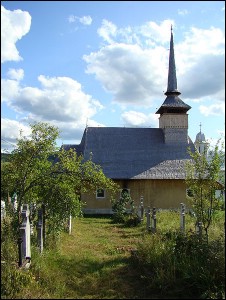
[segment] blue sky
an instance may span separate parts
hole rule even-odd
[[[225,1],[1,1],[1,82],[2,86],[1,141],[2,151],[11,151],[21,129],[25,135],[29,134],[29,124],[38,121],[48,122],[59,127],[61,134],[58,142],[59,146],[63,143],[76,144],[80,142],[85,126],[148,127],[158,127],[158,117],[155,113],[164,101],[167,84],[170,35],[170,26],[173,25],[175,55],[178,89],[181,93],[180,98],[192,107],[189,111],[189,126],[188,133],[193,141],[200,129],[199,124],[202,124],[201,130],[213,145],[225,132]]]

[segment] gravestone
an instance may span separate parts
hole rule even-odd
[[[30,221],[31,235],[34,235],[34,227],[33,222],[36,212],[36,204],[32,203],[30,205]]]
[[[152,217],[151,215],[152,222],[151,231],[152,233],[156,233],[156,209],[155,206],[152,210]]]
[[[185,232],[185,206],[182,202],[181,204],[180,217],[180,228],[181,232]]]
[[[71,234],[72,228],[72,217],[70,214],[68,222],[68,228],[69,234]]]
[[[4,200],[1,200],[1,219],[4,219],[6,216],[6,210],[5,205],[6,207],[5,202]]]
[[[17,199],[17,195],[15,192],[12,197],[13,205],[13,210],[16,214],[18,206]]]
[[[196,225],[196,233],[200,236],[198,237],[202,237],[202,222],[197,222]]]
[[[143,197],[144,196],[141,196],[140,201],[140,213],[139,217],[141,222],[143,222],[144,212]]]
[[[30,211],[29,213],[29,208],[28,204],[23,204],[25,205],[22,205],[21,213],[22,223],[20,227],[20,235],[22,239],[22,259],[29,259],[29,261],[31,257],[30,240],[30,224],[29,217]]]
[[[42,253],[43,249],[43,212],[42,208],[40,209],[38,209],[38,216],[37,233],[38,245],[40,253]]]
[[[147,219],[147,221],[146,228],[149,233],[151,230],[151,226],[150,217],[151,219],[150,214],[150,210],[151,212],[150,207],[148,207],[146,215]]]

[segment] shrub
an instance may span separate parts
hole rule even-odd
[[[217,239],[207,243],[206,239],[200,238],[193,232],[186,234],[177,231],[145,236],[144,240],[138,246],[138,250],[135,262],[139,268],[141,275],[147,284],[149,291],[157,290],[155,291],[165,295],[170,293],[173,295],[180,297],[185,295],[193,297],[202,298],[223,299],[225,286],[225,256],[224,252],[225,248],[223,236]]]
[[[18,268],[18,249],[16,235],[16,231],[13,230],[13,225],[14,219],[15,218],[8,216],[1,221],[1,299],[10,299],[15,298],[16,294],[19,292],[27,285],[31,282],[31,275],[24,270]]]

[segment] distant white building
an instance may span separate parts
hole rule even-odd
[[[194,143],[195,146],[197,150],[200,154],[202,154],[206,153],[207,156],[207,152],[209,145],[210,144],[206,141],[204,133],[201,132],[201,122],[200,124],[200,132],[196,135],[196,139]]]

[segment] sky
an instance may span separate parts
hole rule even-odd
[[[207,141],[214,145],[219,138],[224,138],[225,122],[225,1],[1,1],[1,152],[9,152],[14,149],[21,130],[26,137],[30,134],[30,124],[37,122],[46,122],[59,128],[60,136],[57,142],[59,147],[63,144],[79,144],[86,126],[131,127],[159,127],[159,115],[154,112],[164,103],[167,84],[171,25],[173,26],[174,46],[178,88],[182,101],[191,106],[188,115],[189,124],[188,133],[193,143],[200,128],[205,135]]]

